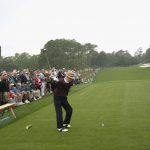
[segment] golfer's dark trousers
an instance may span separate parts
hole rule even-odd
[[[71,119],[73,109],[72,111],[72,108],[68,102],[67,97],[63,96],[55,96],[54,94],[54,102],[56,113],[57,124],[57,128],[62,128],[63,126],[63,124],[69,124]],[[66,112],[66,115],[64,120],[63,122],[63,117],[62,106]]]

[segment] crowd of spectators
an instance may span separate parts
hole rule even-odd
[[[33,101],[41,99],[41,98],[49,93],[51,93],[51,81],[56,78],[64,78],[66,75],[67,70],[65,68],[61,69],[57,69],[53,68],[52,69],[44,70],[45,69],[39,70],[37,70],[33,71],[28,69],[18,70],[14,70],[11,72],[2,71],[0,74],[0,105],[2,105],[9,102],[13,102],[17,104],[15,105],[18,106],[22,105],[26,103],[29,103]],[[79,72],[74,72],[75,75],[74,84],[78,84],[83,81],[81,81],[81,76]]]

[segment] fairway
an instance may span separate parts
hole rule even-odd
[[[150,145],[149,141],[150,137],[150,121],[149,117],[150,111],[150,68],[129,67],[127,68],[114,68],[101,71],[97,76],[94,83],[78,85],[72,88],[68,98],[73,108],[73,114],[71,123],[72,127],[68,133],[61,133],[56,131],[56,123],[54,107],[52,101],[52,96],[48,96],[38,101],[21,106],[14,110],[18,119],[13,121],[8,124],[0,126],[0,149],[3,150],[71,150],[141,150],[150,150]],[[29,124],[32,124],[32,128],[26,131],[25,127]]]

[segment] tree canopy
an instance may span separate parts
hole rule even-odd
[[[7,57],[3,58],[2,56],[0,59],[0,70],[8,70],[28,68],[33,70],[38,69],[54,67],[59,68],[75,69],[92,68],[102,67],[119,66],[125,66],[134,65],[139,63],[150,62],[150,48],[146,50],[146,53],[143,53],[142,48],[137,49],[134,56],[131,56],[128,50],[120,50],[116,52],[109,53],[105,53],[104,51],[97,52],[97,45],[89,43],[82,44],[73,39],[72,40],[66,39],[58,39],[54,40],[51,40],[46,43],[41,50],[40,54],[31,56],[31,55],[25,52],[21,53],[22,54],[16,53],[15,56]]]

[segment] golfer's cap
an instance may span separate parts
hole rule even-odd
[[[74,79],[74,72],[72,71],[68,71],[66,74],[67,77],[71,79]]]

